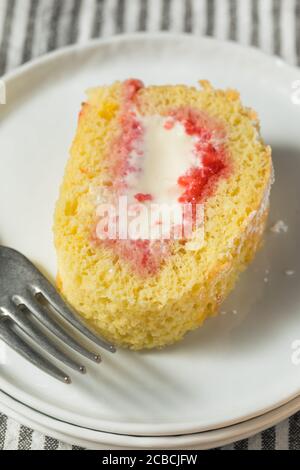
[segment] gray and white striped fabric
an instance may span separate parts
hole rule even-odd
[[[0,77],[6,72],[33,58],[63,46],[77,42],[84,43],[91,38],[106,37],[116,34],[143,31],[155,32],[161,30],[214,36],[220,39],[231,39],[246,45],[253,45],[262,49],[267,53],[281,55],[290,65],[300,65],[300,0],[0,0]],[[56,440],[29,429],[0,414],[0,449],[25,449],[70,450],[78,447],[61,443]],[[300,450],[300,412],[285,422],[254,437],[225,447],[224,449],[295,449]]]

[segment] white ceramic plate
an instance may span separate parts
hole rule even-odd
[[[223,427],[260,415],[289,401],[300,393],[300,369],[291,360],[293,342],[300,337],[300,252],[297,245],[300,235],[299,201],[300,149],[299,127],[300,111],[295,90],[300,71],[287,66],[279,59],[266,56],[253,49],[246,49],[234,44],[190,36],[173,36],[160,34],[123,37],[69,48],[26,66],[7,77],[7,105],[0,107],[0,135],[1,147],[0,170],[0,242],[20,250],[41,266],[54,278],[56,267],[51,230],[53,210],[77,119],[77,114],[86,88],[128,77],[140,77],[147,83],[179,83],[196,84],[198,79],[207,78],[216,86],[238,88],[241,92],[244,103],[257,109],[261,118],[263,137],[273,148],[277,180],[273,190],[271,222],[283,218],[290,230],[285,234],[267,233],[265,246],[250,269],[242,277],[235,291],[223,309],[230,313],[207,321],[203,328],[188,335],[183,342],[163,350],[143,353],[119,351],[117,355],[105,354],[102,366],[86,364],[90,373],[86,376],[73,376],[73,386],[67,386],[54,381],[7,349],[7,361],[0,369],[0,388],[23,403],[54,418],[91,429],[115,433],[152,436],[191,433]],[[286,276],[285,270],[295,270],[294,276]]]
[[[226,445],[238,440],[245,439],[270,427],[275,425],[297,412],[300,408],[300,397],[293,400],[280,407],[261,416],[227,427],[220,429],[198,433],[176,436],[145,437],[141,436],[130,436],[106,433],[83,428],[65,423],[52,418],[29,408],[0,391],[0,411],[24,425],[34,429],[63,442],[84,447],[90,449],[101,449],[105,450],[124,449],[193,449],[203,450]]]

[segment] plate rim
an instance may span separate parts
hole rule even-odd
[[[187,33],[171,33],[167,32],[147,33],[137,33],[116,35],[104,39],[98,38],[84,43],[67,46],[37,58],[6,74],[1,79],[8,83],[39,67],[73,53],[80,53],[83,51],[90,51],[116,43],[121,43],[135,41],[148,41],[159,40],[180,41],[188,39],[197,42],[209,43],[250,53],[255,60],[263,61],[269,65],[286,72],[300,75],[300,69],[288,64],[282,59],[274,55],[269,55],[257,48],[253,47],[246,47],[233,41],[222,41],[211,37],[203,36],[197,36]],[[116,426],[122,429],[129,426],[134,426],[134,434],[145,436],[154,435],[154,432],[149,433],[146,428],[156,429],[155,436],[162,436],[170,433],[170,426],[177,429],[172,431],[173,435],[180,433],[185,433],[190,434],[211,429],[210,427],[188,423],[181,424],[149,424],[114,422],[101,420],[101,427],[107,428],[107,432],[111,432],[111,429]],[[246,414],[242,419],[231,420],[223,421],[222,428],[236,424],[236,422],[244,422],[273,410],[289,402],[300,395],[300,388],[295,392],[262,410]],[[60,409],[51,405],[47,405],[46,410],[52,415]],[[69,419],[75,417],[77,421],[85,418],[77,413],[69,413]],[[39,399],[35,399],[35,403],[41,405],[45,410],[45,403]],[[18,393],[22,395],[22,390],[17,390]],[[10,393],[10,387],[8,387],[8,393]],[[30,394],[26,394],[27,400]],[[0,377],[0,384],[3,383]],[[91,417],[87,419],[91,422]]]
[[[223,40],[206,35],[198,36],[192,33],[174,33],[166,31],[160,31],[151,33],[147,32],[122,33],[104,38],[92,38],[85,42],[68,45],[34,58],[5,73],[0,79],[5,82],[11,80],[28,71],[34,68],[73,52],[79,52],[83,50],[91,50],[100,46],[113,43],[121,43],[136,40],[152,40],[165,39],[174,40],[189,39],[218,44],[227,47],[229,46],[238,50],[245,50],[266,60],[270,63],[276,63],[276,65],[300,74],[300,67],[290,64],[281,57],[275,54],[269,54],[257,47],[250,45],[243,45],[233,40]]]
[[[300,396],[279,407],[261,415],[227,427],[190,434],[175,436],[138,436],[110,433],[103,431],[97,431],[67,423],[53,418],[22,403],[0,390],[0,411],[24,425],[32,428],[63,442],[92,449],[100,445],[105,448],[138,449],[167,449],[192,448],[203,450],[228,445],[243,439],[247,439],[254,435],[278,424],[300,410]]]

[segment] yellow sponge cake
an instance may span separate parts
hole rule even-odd
[[[58,262],[58,286],[69,303],[105,337],[113,343],[134,349],[161,347],[181,339],[185,333],[201,325],[205,319],[215,313],[234,286],[239,274],[250,263],[261,243],[268,212],[272,172],[271,150],[260,138],[258,117],[254,111],[242,105],[238,92],[234,90],[216,90],[206,81],[200,81],[200,88],[184,86],[146,86],[138,80],[133,79],[90,90],[80,113],[77,131],[72,147],[55,213],[54,231]],[[177,213],[164,217],[170,208]]]

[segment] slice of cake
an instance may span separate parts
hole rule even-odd
[[[273,174],[270,148],[263,143],[259,133],[259,124],[256,112],[242,106],[238,92],[234,90],[216,90],[206,81],[200,82],[202,89],[182,85],[145,87],[138,79],[89,90],[87,102],[82,105],[77,129],[55,213],[54,233],[58,259],[58,286],[70,304],[104,336],[114,343],[135,349],[159,347],[178,341],[187,332],[201,325],[206,317],[215,314],[235,283],[240,272],[250,263],[261,243],[269,206],[269,197]]]

